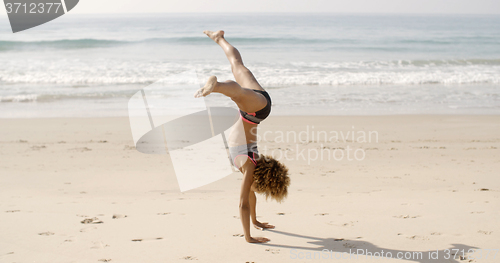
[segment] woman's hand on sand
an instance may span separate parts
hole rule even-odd
[[[270,239],[263,237],[251,237],[245,241],[248,241],[246,242],[253,243],[266,243],[270,241]]]
[[[260,230],[270,229],[274,229],[276,227],[273,225],[271,225],[266,222],[262,223],[261,223],[257,221],[254,223],[254,227]]]

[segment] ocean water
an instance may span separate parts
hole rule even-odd
[[[168,96],[177,89],[202,84],[209,75],[217,75],[219,79],[233,79],[229,65],[221,49],[201,32],[206,29],[212,30],[225,29],[226,39],[240,50],[244,61],[273,99],[273,114],[369,115],[374,114],[500,114],[500,16],[488,15],[358,15],[336,14],[170,14],[84,15],[70,13],[60,18],[35,28],[18,33],[12,33],[6,16],[0,17],[0,118],[71,116],[127,116],[127,100],[136,92],[160,79],[187,71],[196,70],[198,78],[170,78],[168,85],[173,88],[158,93],[157,97]],[[193,103],[193,98],[189,97],[182,101],[183,106]],[[224,104],[230,106],[232,102],[227,99]]]

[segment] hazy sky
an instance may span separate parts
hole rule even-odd
[[[231,0],[80,0],[79,5],[71,12],[86,13],[110,13],[175,12],[322,12],[345,13],[457,13],[490,14],[500,14],[500,0],[249,0],[245,1]]]
[[[249,0],[245,1],[231,0],[80,0],[79,4],[70,12],[75,13],[137,13],[196,12],[312,12],[347,13],[394,13],[398,14],[405,13],[450,14],[500,14],[500,0]],[[6,11],[0,10],[0,16],[6,15]]]

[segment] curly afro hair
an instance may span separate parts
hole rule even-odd
[[[290,184],[290,179],[288,175],[288,168],[280,162],[272,157],[263,155],[262,154],[257,161],[256,167],[254,171],[254,189],[257,193],[264,194],[266,198],[270,197],[280,203],[288,194],[287,189]]]

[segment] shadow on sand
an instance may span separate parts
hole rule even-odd
[[[290,249],[290,258],[294,259],[377,259],[382,260],[386,258],[391,258],[424,263],[451,262],[469,262],[469,259],[461,259],[461,256],[467,256],[469,249],[478,249],[476,247],[460,244],[451,244],[452,246],[448,248],[439,250],[419,251],[407,251],[392,249],[382,248],[366,241],[358,240],[350,240],[334,238],[321,238],[296,234],[275,230],[265,230],[275,233],[305,239],[309,239],[308,244],[316,245],[318,247],[307,247],[272,244],[266,243],[260,245],[264,246]]]

